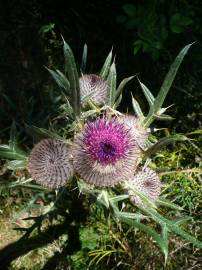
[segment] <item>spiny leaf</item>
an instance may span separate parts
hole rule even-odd
[[[174,118],[166,114],[162,114],[160,115],[154,115],[154,118],[161,121],[172,121]]]
[[[168,251],[168,243],[167,239],[164,238],[166,237],[162,237],[162,235],[157,233],[156,231],[149,226],[146,225],[140,222],[130,218],[127,218],[123,216],[119,215],[119,212],[117,216],[119,220],[142,231],[146,233],[146,234],[150,236],[155,240],[157,244],[160,248],[163,253],[164,253],[165,257],[167,257]]]
[[[80,115],[80,94],[79,81],[77,69],[73,53],[71,49],[64,39],[63,40],[63,48],[65,60],[65,72],[68,76],[68,77],[70,84],[71,100],[71,104],[73,108],[75,115],[78,116]]]
[[[170,201],[163,198],[160,198],[155,201],[157,205],[162,206],[163,206],[173,209],[181,211],[184,210],[183,208],[171,202]]]
[[[128,195],[120,195],[112,197],[108,200],[110,200],[110,202],[112,202],[116,203],[120,201],[122,201],[128,198],[130,196]]]
[[[26,124],[26,129],[29,134],[34,137],[40,138],[41,139],[46,138],[50,138],[57,139],[63,141],[65,140],[56,133],[50,131],[43,128],[40,128],[33,125],[30,126]]]
[[[118,213],[119,217],[123,217],[125,218],[138,220],[138,221],[143,219],[147,219],[149,218],[139,213],[135,213],[125,212],[122,211]]]
[[[145,212],[156,222],[161,225],[164,224],[168,227],[169,231],[170,231],[180,236],[186,240],[190,242],[199,248],[201,248],[202,250],[202,242],[196,239],[196,238],[185,231],[180,227],[179,226],[174,220],[174,222],[169,220],[158,213],[158,212],[151,208],[149,209],[144,208],[143,211],[144,212]]]
[[[158,151],[162,149],[165,146],[171,143],[178,141],[184,141],[189,139],[186,136],[178,134],[175,135],[166,137],[161,139],[145,152],[145,156],[150,156],[154,154]]]
[[[114,106],[114,110],[115,109],[119,106],[122,100],[122,95],[121,93],[114,104],[113,108]]]
[[[63,73],[58,70],[54,71],[50,69],[49,70],[46,66],[47,71],[48,70],[52,77],[55,81],[59,87],[63,88],[64,91],[65,89],[65,93],[69,95],[70,93],[70,84],[68,80]]]
[[[12,161],[8,161],[7,166],[7,168],[11,170],[24,169],[27,167],[27,160],[10,160]]]
[[[137,115],[141,120],[141,122],[144,118],[144,116],[139,104],[133,96],[132,94],[132,105],[134,110]]]
[[[106,59],[102,68],[100,72],[100,75],[104,80],[107,79],[110,69],[112,61],[112,50],[111,50]]]
[[[193,43],[191,44],[189,44],[182,49],[174,61],[169,70],[166,76],[158,94],[155,100],[153,105],[150,109],[148,114],[144,121],[145,126],[147,127],[152,123],[154,119],[154,115],[157,114],[157,113],[163,104],[163,103],[174,80],[177,72],[184,58],[184,57]]]
[[[113,107],[115,101],[116,93],[116,70],[115,63],[112,63],[107,80],[108,84],[108,100],[107,102],[110,107]]]
[[[87,44],[84,44],[83,52],[82,56],[81,67],[81,72],[84,73],[86,69],[87,59],[87,53],[88,51]]]
[[[104,190],[103,189],[97,197],[97,201],[101,203],[107,208],[109,208],[109,197],[107,191]]]
[[[145,96],[151,108],[152,105],[153,107],[154,101],[155,99],[153,95],[147,87],[138,79],[139,82]]]
[[[118,87],[116,91],[116,98],[118,98],[121,93],[122,93],[123,89],[127,83],[135,77],[136,76],[132,76],[127,78],[126,78],[122,80]]]
[[[0,145],[0,157],[14,160],[25,160],[27,158],[27,154],[23,151],[18,149],[17,151],[16,148],[12,148],[8,145]]]

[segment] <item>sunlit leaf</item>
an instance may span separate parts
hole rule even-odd
[[[12,161],[8,161],[7,166],[7,168],[11,170],[24,169],[27,167],[27,161],[25,160],[10,160]]]
[[[111,50],[106,59],[102,68],[100,72],[100,75],[104,80],[107,79],[110,69],[112,61],[112,50]]]
[[[151,108],[152,105],[153,107],[154,101],[155,99],[153,95],[147,87],[139,80],[138,80],[145,96]]]
[[[108,84],[108,88],[107,92],[108,90],[107,97],[108,95],[108,100],[107,102],[110,107],[113,107],[115,101],[116,95],[116,70],[115,63],[112,63],[107,80]]]
[[[126,78],[122,80],[118,87],[116,91],[116,98],[118,98],[119,97],[123,90],[123,89],[128,82],[134,78],[134,76],[132,76],[127,78]]]
[[[65,73],[67,74],[70,85],[70,90],[71,94],[70,96],[71,100],[71,104],[73,108],[75,115],[79,116],[80,114],[80,95],[79,80],[78,73],[74,57],[73,53],[71,49],[64,39],[63,40],[63,48],[65,60]]]
[[[189,139],[186,136],[178,134],[175,135],[172,135],[164,138],[158,139],[160,140],[156,143],[150,148],[145,152],[145,156],[150,156],[154,154],[160,150],[165,146],[171,143],[173,143],[179,141],[185,141]]]
[[[132,104],[134,111],[141,120],[145,119],[144,118],[144,116],[139,104],[133,96],[132,94]]]
[[[155,118],[155,116],[163,104],[164,101],[166,97],[175,78],[177,72],[184,58],[184,57],[193,43],[184,47],[180,52],[174,61],[169,70],[165,78],[158,94],[156,98],[155,99],[153,106],[151,107],[147,116],[144,121],[145,126],[147,127],[152,123]]]

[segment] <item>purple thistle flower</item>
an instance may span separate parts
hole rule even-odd
[[[138,161],[140,150],[136,143],[132,138],[130,132],[125,129],[124,125],[119,122],[116,118],[106,119],[108,118],[99,118],[92,122],[87,123],[83,130],[81,132],[75,139],[73,152],[74,158],[74,165],[75,169],[80,175],[82,179],[88,183],[98,186],[112,186],[123,181],[131,178]]]
[[[83,76],[79,78],[80,91],[81,93],[81,98],[85,98],[84,97],[92,94],[93,95],[89,98],[91,99],[98,104],[103,104],[106,102],[107,98],[107,90],[108,86],[106,81],[101,78],[100,76],[93,74],[89,74],[87,75],[81,75]]]
[[[154,171],[149,168],[146,168],[141,171],[137,172],[133,178],[129,181],[130,185],[135,187],[137,190],[141,192],[146,196],[152,201],[154,201],[159,197],[161,190],[161,183],[158,174]],[[128,191],[131,201],[132,201],[136,204],[142,207],[143,206],[143,202],[141,198],[131,190]]]
[[[64,143],[58,140],[52,139],[44,139],[34,146],[31,152],[29,159],[28,166],[28,170],[33,179],[38,183],[44,186],[52,188],[57,188],[66,184],[67,180],[73,175],[73,165],[70,154],[71,155],[69,147]]]
[[[125,124],[124,125],[128,128],[129,128],[133,137],[134,138],[141,149],[144,150],[146,149],[146,141],[149,135],[149,132],[145,129],[141,123],[140,119],[138,117],[131,115],[130,115],[125,114],[120,117],[120,122]]]

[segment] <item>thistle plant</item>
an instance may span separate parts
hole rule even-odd
[[[117,86],[117,80],[116,67],[113,59],[112,50],[108,55],[100,72],[96,74],[85,74],[87,47],[85,46],[82,60],[81,69],[77,68],[74,56],[68,44],[63,39],[63,44],[65,63],[64,73],[58,70],[48,70],[64,96],[66,101],[66,112],[71,122],[71,127],[65,132],[70,135],[64,138],[43,129],[36,129],[47,137],[36,144],[29,155],[19,151],[16,144],[1,145],[0,150],[1,157],[13,159],[9,168],[13,170],[27,168],[30,178],[26,181],[18,183],[25,186],[33,180],[32,186],[38,187],[43,186],[48,189],[42,188],[41,192],[56,191],[56,196],[53,200],[50,208],[40,217],[40,222],[35,218],[35,224],[24,234],[29,236],[31,231],[38,227],[42,220],[59,209],[58,203],[61,199],[65,190],[69,191],[71,183],[78,189],[80,194],[95,198],[97,203],[107,210],[117,223],[126,223],[131,227],[142,231],[154,240],[164,254],[166,261],[168,253],[169,234],[175,234],[199,248],[202,248],[202,243],[193,236],[184,230],[183,226],[174,219],[170,219],[160,214],[159,207],[166,207],[181,210],[178,206],[160,197],[162,187],[160,176],[150,166],[152,156],[164,146],[175,141],[186,141],[187,137],[179,134],[157,140],[151,133],[150,125],[156,120],[171,120],[170,116],[165,113],[167,109],[162,106],[182,61],[189,49],[191,44],[183,48],[171,66],[156,98],[145,85],[139,81],[140,85],[149,105],[149,110],[148,114],[143,113],[137,100],[132,95],[132,103],[134,110],[134,114],[130,115],[119,112],[117,108],[122,99],[122,92],[127,83],[135,77],[133,76],[126,78]],[[62,204],[66,212],[67,206],[64,200]],[[154,223],[159,225],[160,230],[155,229]]]

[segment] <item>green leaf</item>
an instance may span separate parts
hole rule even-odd
[[[81,67],[81,72],[84,73],[86,69],[87,59],[87,53],[88,51],[87,44],[84,44],[83,52],[82,56]]]
[[[138,79],[139,82],[145,96],[151,108],[153,106],[154,102],[155,99],[153,95],[147,87]]]
[[[91,116],[97,113],[97,110],[91,109],[93,110],[89,110],[85,112],[82,112],[81,114],[81,119],[86,119]]]
[[[11,148],[10,145],[0,145],[0,157],[9,159],[18,160],[25,160],[27,158],[27,154],[23,151],[18,149],[17,151],[15,148]]]
[[[191,24],[192,24],[192,19],[179,13],[175,13],[177,14],[172,15],[170,21],[170,27],[172,31],[172,32],[177,33],[181,33],[185,31],[187,26]]]
[[[135,17],[136,13],[136,8],[134,4],[124,4],[123,7],[124,12],[130,17]]]
[[[97,197],[97,201],[104,205],[106,208],[109,208],[109,199],[108,192],[104,190],[103,189]]]
[[[65,100],[66,100],[65,104],[63,104],[60,106],[60,110],[61,108],[68,116],[73,118],[73,112],[74,114],[73,109],[67,97],[67,96],[64,95]]]
[[[108,96],[108,100],[107,103],[110,107],[114,107],[113,106],[115,102],[116,94],[116,79],[117,75],[116,74],[116,70],[115,63],[112,63],[107,80],[108,86],[108,91],[107,89],[108,93],[107,92]]]
[[[122,94],[120,94],[116,101],[117,102],[115,102],[113,107],[116,109],[120,104],[122,100]]]
[[[160,198],[156,200],[155,201],[158,206],[163,206],[173,209],[181,211],[184,210],[183,208],[171,202],[170,201],[163,198]]]
[[[100,76],[105,80],[107,79],[110,69],[112,61],[112,50],[111,50],[106,59],[102,68],[100,72]]]
[[[116,91],[116,98],[118,98],[122,92],[123,90],[123,89],[127,83],[135,77],[136,76],[132,76],[127,78],[126,78],[122,80],[118,87]]]
[[[155,115],[157,115],[157,112],[160,110],[173,82],[175,78],[177,72],[184,58],[184,57],[193,43],[192,43],[190,44],[189,44],[182,49],[174,61],[169,70],[166,76],[158,94],[155,100],[153,105],[150,109],[148,114],[144,121],[145,128],[146,127],[147,127],[152,123],[155,118]]]
[[[8,169],[10,170],[25,169],[27,166],[27,160],[11,160],[13,161],[8,161],[7,166]]]
[[[17,131],[15,122],[14,120],[11,126],[10,133],[9,145],[11,149],[15,149],[17,145]]]
[[[157,233],[156,231],[149,226],[148,226],[144,224],[139,221],[137,221],[133,219],[124,217],[124,216],[119,215],[119,212],[117,216],[119,220],[127,224],[140,230],[144,232],[148,235],[151,236],[160,248],[163,253],[164,253],[165,257],[167,257],[168,251],[168,243],[167,239],[164,238],[166,237],[162,237],[162,235]]]
[[[169,231],[170,231],[180,236],[184,239],[190,242],[199,248],[201,248],[202,250],[202,242],[198,240],[193,236],[188,233],[181,228],[179,226],[177,223],[169,220],[158,213],[153,209],[152,208],[148,209],[144,208],[146,209],[142,209],[143,211],[144,212],[145,212],[156,222],[161,225],[164,224],[168,227]]]
[[[85,227],[87,228],[82,228],[80,231],[80,239],[82,243],[82,249],[84,249],[86,248],[90,250],[94,250],[97,247],[98,243],[98,242],[100,238],[99,234],[96,233],[92,227],[89,228]]]
[[[163,138],[162,138],[150,148],[145,152],[145,156],[149,156],[154,154],[160,150],[165,146],[171,143],[178,141],[185,141],[189,139],[186,136],[178,134],[175,135],[171,136],[170,136]]]
[[[159,120],[160,121],[172,121],[174,118],[166,114],[163,114],[159,115],[154,115],[155,119]]]
[[[198,129],[192,132],[187,133],[186,135],[202,135],[202,129]]]
[[[168,248],[169,240],[168,238],[169,234],[169,230],[166,224],[162,224],[161,227],[162,235],[162,239],[163,237],[165,247],[167,247],[164,251],[165,259],[165,263],[166,263],[168,256]]]
[[[110,200],[110,202],[116,203],[120,201],[122,201],[129,198],[129,195],[120,195],[112,197],[108,200]]]
[[[96,92],[98,90],[95,90],[86,95],[81,98],[81,103],[84,104],[91,100],[93,96]]]
[[[25,127],[26,127],[26,131],[33,137],[35,137],[41,139],[49,138],[56,139],[63,141],[65,140],[56,133],[50,131],[43,128],[39,128],[33,125],[30,126],[26,124]]]
[[[63,40],[63,48],[65,60],[65,72],[68,76],[68,77],[70,84],[70,88],[71,96],[70,94],[72,108],[73,108],[75,115],[78,116],[80,115],[80,95],[79,80],[78,73],[74,57],[73,53],[71,49],[64,39]]]
[[[140,220],[144,219],[148,219],[147,217],[139,213],[134,213],[126,212],[120,211],[122,212],[119,212],[118,216],[121,217],[129,219],[134,219],[139,221]]]
[[[194,218],[190,217],[181,217],[183,218],[179,218],[173,221],[174,223],[180,226],[181,225],[188,224],[186,223],[190,221]]]
[[[144,118],[144,116],[139,104],[133,96],[132,94],[132,104],[134,111],[140,119],[142,121]]]
[[[46,66],[47,71],[48,70],[52,77],[55,81],[59,87],[63,88],[65,91],[65,93],[69,95],[70,93],[70,84],[68,80],[63,73],[58,70],[54,71],[50,69],[49,70]]]

